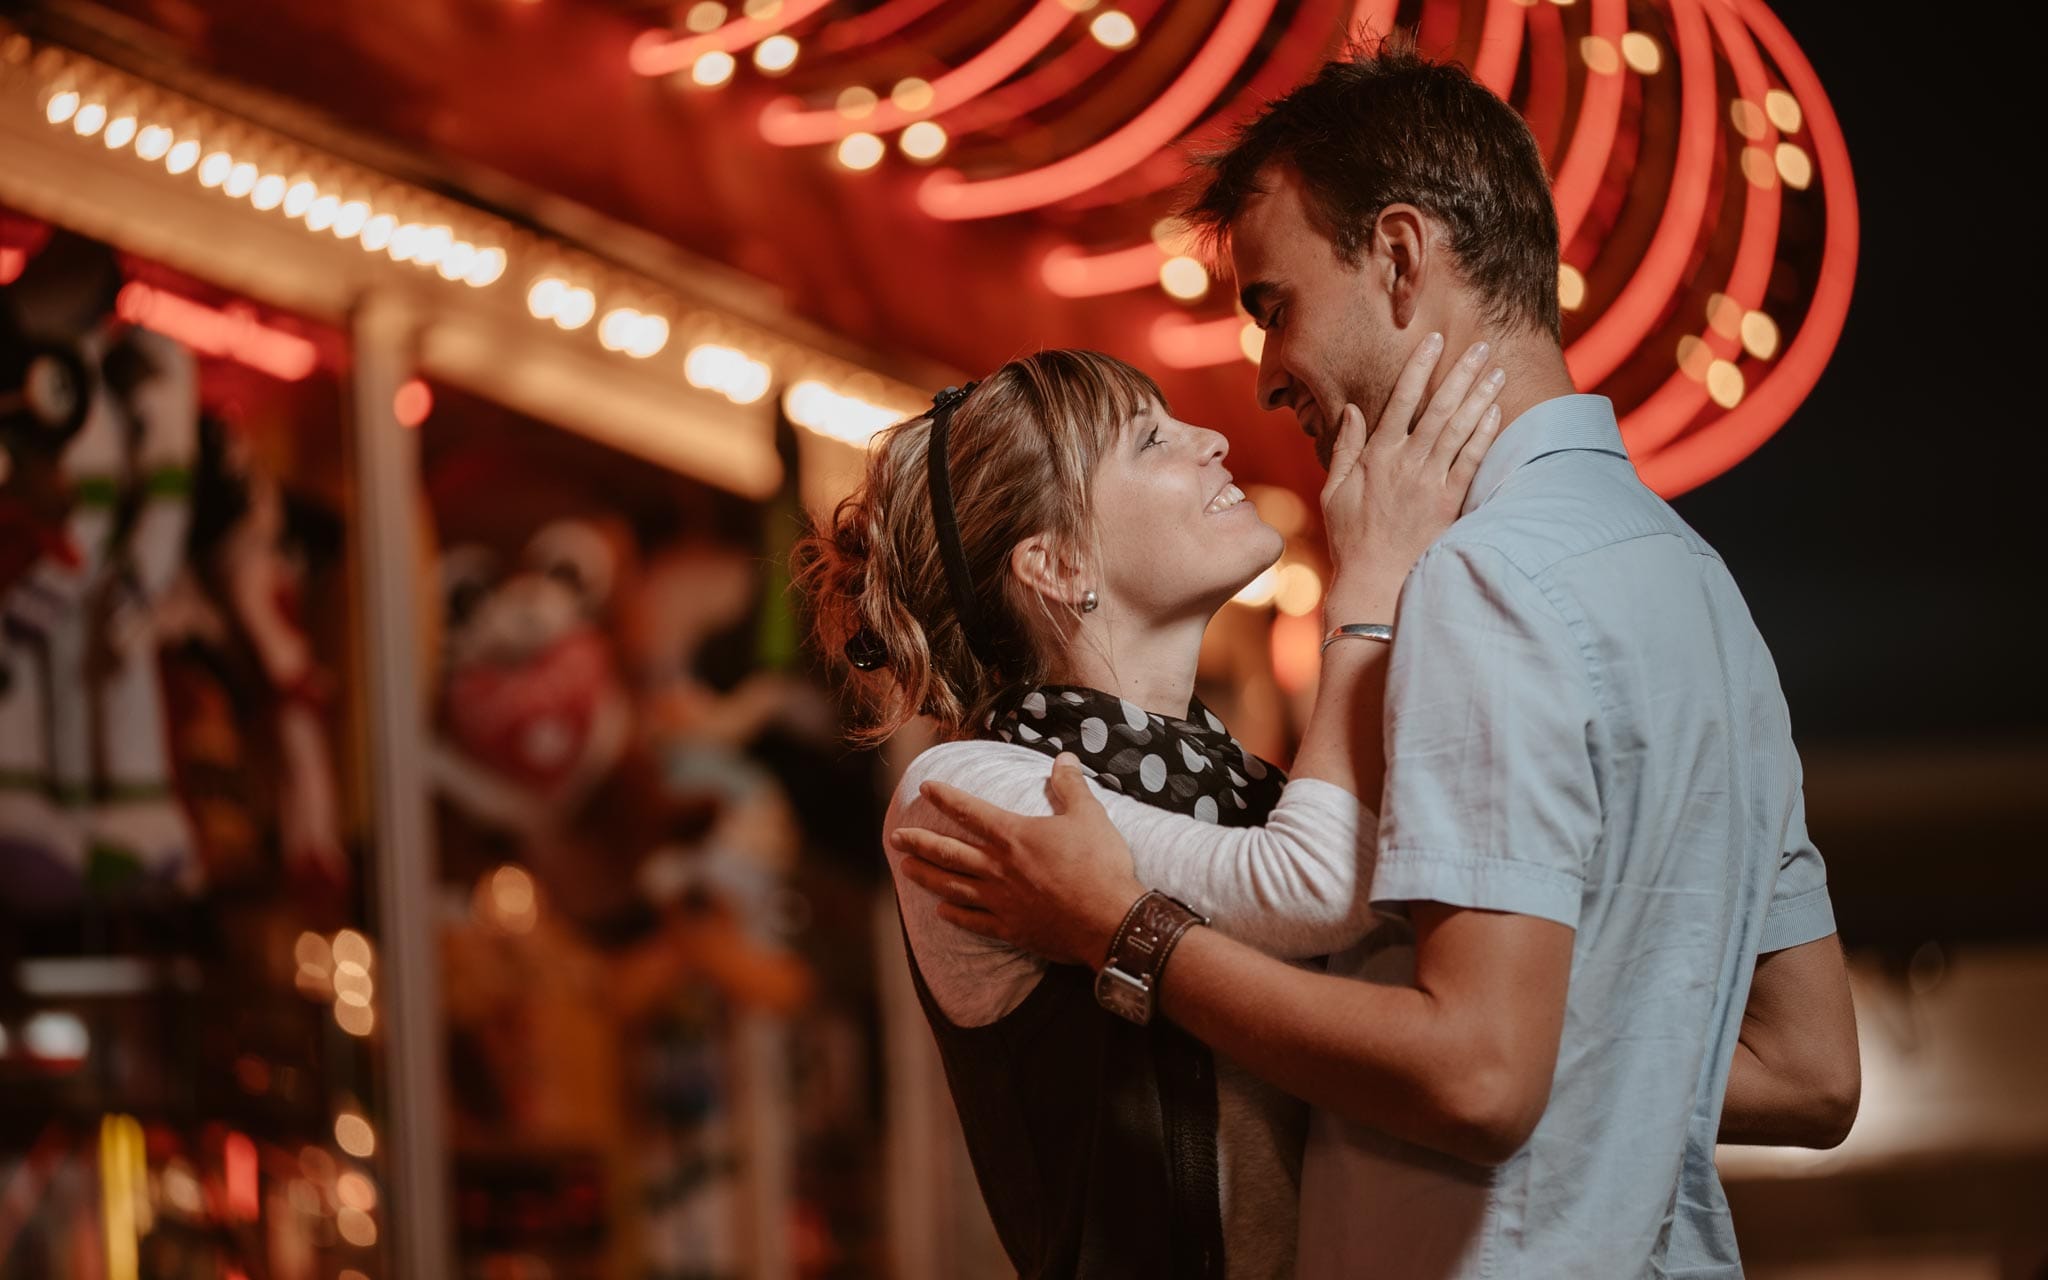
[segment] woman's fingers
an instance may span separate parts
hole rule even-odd
[[[1323,491],[1324,506],[1328,505],[1331,495],[1339,491],[1359,466],[1367,438],[1363,413],[1354,405],[1346,403],[1339,417],[1339,432],[1332,451],[1328,473]]]
[[[1480,381],[1490,352],[1490,344],[1479,341],[1472,344],[1449,369],[1421,415],[1412,433],[1417,447],[1432,454],[1460,408]],[[1472,422],[1476,424],[1478,412],[1472,414]]]
[[[1406,438],[1427,388],[1429,379],[1442,353],[1444,342],[1442,333],[1430,333],[1417,347],[1400,373],[1377,426],[1372,434],[1374,440],[1394,441]]]
[[[1504,386],[1505,372],[1497,366],[1483,378],[1477,377],[1468,380],[1469,386],[1429,444],[1429,458],[1440,473],[1449,471]],[[1434,414],[1452,382],[1448,378],[1432,403],[1430,413]],[[1422,443],[1423,429],[1418,429],[1418,444]]]
[[[1460,450],[1449,469],[1447,480],[1448,487],[1462,497],[1467,493],[1481,463],[1497,438],[1503,423],[1503,413],[1497,403],[1488,407],[1479,424]]]

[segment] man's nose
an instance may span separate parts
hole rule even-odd
[[[1256,389],[1258,402],[1262,408],[1270,411],[1287,407],[1287,398],[1291,389],[1291,382],[1279,365],[1273,351],[1273,345],[1269,340],[1261,354]]]

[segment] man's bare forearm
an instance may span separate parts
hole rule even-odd
[[[1547,921],[1417,904],[1418,961],[1416,986],[1390,986],[1296,969],[1207,929],[1192,930],[1171,957],[1161,988],[1162,1010],[1190,1032],[1254,1074],[1315,1105],[1407,1141],[1478,1163],[1496,1163],[1518,1149],[1543,1112],[1554,1067],[1569,966],[1571,931]]]

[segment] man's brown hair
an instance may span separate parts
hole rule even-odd
[[[1374,46],[1357,46],[1237,130],[1227,147],[1201,161],[1208,172],[1185,216],[1219,250],[1250,199],[1264,192],[1269,168],[1281,164],[1298,174],[1315,221],[1347,263],[1360,260],[1381,211],[1395,203],[1409,203],[1442,223],[1462,277],[1483,297],[1495,324],[1538,328],[1560,339],[1558,223],[1542,155],[1522,116],[1456,64],[1432,62],[1392,39]]]

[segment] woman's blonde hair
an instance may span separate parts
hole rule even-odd
[[[812,605],[815,637],[827,656],[838,657],[848,640],[865,630],[879,645],[883,663],[874,671],[854,673],[863,710],[852,735],[857,742],[880,742],[918,714],[930,715],[948,737],[964,736],[980,724],[1005,688],[1046,681],[1052,664],[1044,636],[1059,629],[1042,598],[1017,581],[1008,568],[1013,548],[1042,533],[1069,555],[1091,551],[1092,482],[1097,464],[1132,420],[1165,400],[1151,377],[1118,359],[1088,350],[1052,350],[1011,361],[981,382],[949,415],[946,458],[960,543],[966,559],[988,661],[977,655],[958,614],[941,555],[928,482],[929,416],[908,420],[875,437],[860,486],[839,504],[829,522],[800,541],[792,555],[793,580]]]

